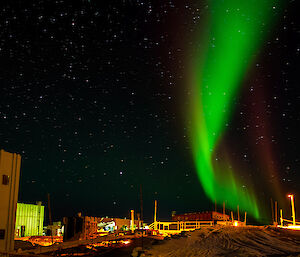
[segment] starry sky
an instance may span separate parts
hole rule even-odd
[[[192,54],[191,50],[199,45],[199,33],[205,24],[204,19],[209,9],[207,1],[166,0],[159,1],[139,0],[99,1],[94,0],[72,1],[16,1],[1,3],[0,26],[0,149],[22,154],[22,162],[19,201],[29,203],[41,200],[47,206],[47,193],[50,193],[53,215],[55,219],[80,213],[91,216],[128,216],[130,209],[139,210],[139,192],[142,185],[145,220],[153,218],[154,198],[159,201],[159,217],[169,220],[172,210],[179,212],[210,210],[215,206],[206,197],[199,183],[192,158],[188,136],[189,124],[185,122],[189,88],[186,84],[189,75],[188,61]],[[272,191],[265,189],[264,184],[273,184],[284,193],[295,192],[296,206],[300,210],[299,174],[300,164],[299,146],[300,138],[298,133],[300,97],[298,72],[300,65],[300,24],[297,19],[299,3],[293,0],[287,0],[283,8],[274,8],[275,21],[272,27],[260,32],[266,39],[244,81],[240,94],[235,98],[233,115],[227,126],[225,137],[227,154],[240,166],[239,177],[251,176],[258,181],[258,197],[268,205],[271,197],[276,198]],[[288,214],[288,199],[283,196],[287,204],[282,203]]]

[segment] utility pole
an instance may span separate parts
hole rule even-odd
[[[134,232],[134,210],[131,210],[131,230],[133,234]]]
[[[141,224],[142,232],[141,245],[143,251],[143,232],[144,234],[143,225],[143,199],[142,190],[142,186],[140,183],[140,209],[141,215],[140,213],[141,217]]]
[[[272,222],[274,225],[274,211],[273,204],[273,200],[274,199],[270,198],[271,207],[272,217]]]
[[[52,246],[53,244],[53,236],[52,229],[53,229],[52,225],[52,221],[51,208],[50,199],[50,195],[49,193],[47,194],[48,200],[48,206],[49,220],[50,230],[50,234],[52,241]]]
[[[157,218],[157,200],[155,200],[154,213],[154,229],[158,229],[156,228],[157,224],[156,226]]]
[[[142,227],[143,229],[143,198],[142,189],[142,185],[140,185],[140,211],[141,215],[140,213],[141,219]]]
[[[283,226],[283,216],[282,209],[280,209],[280,218],[281,226]]]
[[[275,201],[275,224],[277,227],[278,221],[278,216],[277,218],[278,214],[277,205],[277,201]]]
[[[225,201],[223,201],[223,221],[225,221]]]
[[[291,198],[291,205],[292,211],[293,225],[294,227],[296,225],[295,216],[295,211],[294,200],[294,196],[295,195],[291,194],[287,196],[290,198]]]

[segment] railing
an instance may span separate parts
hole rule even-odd
[[[167,233],[172,234],[179,233],[182,231],[190,231],[201,228],[201,227],[206,226],[213,226],[215,222],[211,221],[187,221],[167,222],[161,222],[157,221],[149,225],[149,229],[152,230],[156,230],[160,232],[161,233]]]
[[[292,220],[282,219],[282,221],[287,221],[285,222],[293,223],[293,221]],[[300,222],[295,222],[295,223],[300,225]]]

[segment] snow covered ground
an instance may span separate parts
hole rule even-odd
[[[283,229],[279,229],[267,226],[267,227],[248,226],[246,227],[216,227],[212,228],[206,227],[196,231],[187,233],[187,237],[182,237],[175,239],[171,239],[158,245],[154,245],[151,249],[146,252],[146,256],[167,257],[204,256],[300,256],[300,231],[294,231]]]

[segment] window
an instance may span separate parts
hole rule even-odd
[[[169,226],[169,230],[177,230],[178,228],[177,224],[170,224]]]
[[[2,184],[4,185],[8,185],[9,183],[9,176],[7,175],[3,175],[2,178]]]
[[[4,229],[0,229],[0,239],[5,239],[5,230]]]

